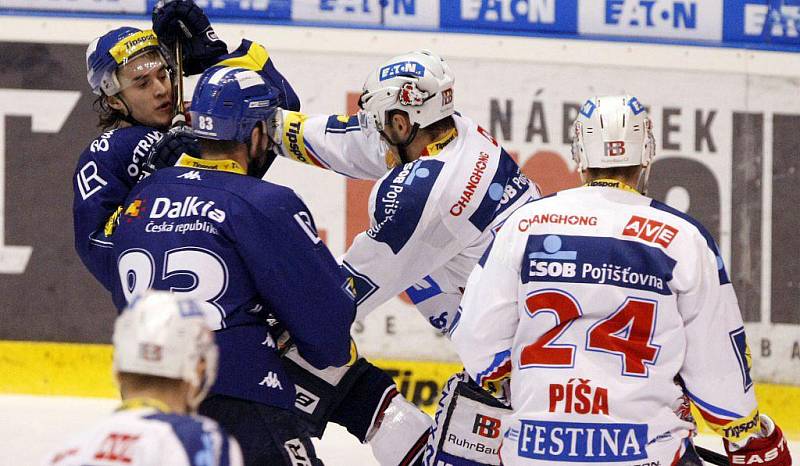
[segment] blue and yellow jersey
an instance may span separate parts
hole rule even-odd
[[[272,315],[286,328],[304,359],[318,368],[344,365],[350,358],[350,329],[355,313],[355,304],[344,273],[318,235],[313,218],[304,204],[292,190],[247,175],[235,161],[214,161],[197,159],[184,155],[175,167],[162,169],[138,184],[129,194],[114,237],[115,270],[108,280],[116,283],[113,293],[115,303],[120,309],[135,295],[149,288],[172,291],[203,301],[208,313],[217,317],[213,323],[220,351],[219,374],[212,392],[286,408],[294,402],[294,385],[286,376],[273,339],[269,334],[266,319]]]

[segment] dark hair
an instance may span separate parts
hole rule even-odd
[[[618,179],[622,178],[629,179],[633,178],[641,167],[639,164],[634,166],[630,166],[609,168],[588,168],[587,171],[590,178],[593,179],[609,178]]]
[[[455,122],[452,115],[437,121],[422,129],[426,131],[435,136],[444,133],[444,132],[455,128]]]
[[[227,141],[198,138],[202,154],[212,153],[213,154],[221,154],[233,152],[242,143],[235,141]]]
[[[105,95],[100,95],[93,101],[93,107],[98,116],[98,120],[97,127],[103,131],[118,128],[121,122],[125,121],[125,116],[122,112],[111,107],[108,102],[108,97]]]
[[[108,98],[104,93],[97,97],[93,103],[93,108],[98,114],[99,120],[97,126],[103,131],[118,128],[121,122],[126,121],[126,115],[122,112],[111,107],[108,102]],[[148,49],[132,58],[136,59],[143,57],[158,57],[162,58],[169,72],[170,69],[169,61],[160,49]],[[171,80],[174,79],[170,75]]]
[[[422,130],[434,136],[438,135],[455,127],[455,122],[452,115],[435,122],[420,130]],[[388,112],[387,118],[387,122],[391,122],[392,117],[397,114],[405,115],[408,118],[408,113],[402,110],[397,109],[393,109]]]
[[[152,375],[126,372],[119,372],[117,375],[122,393],[123,397],[128,396],[128,392],[134,391],[140,391],[146,389],[155,389],[167,391],[176,389],[182,382],[182,380]]]

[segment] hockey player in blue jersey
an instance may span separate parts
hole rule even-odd
[[[258,73],[249,69],[218,66],[205,71],[196,88],[191,109],[192,128],[198,136],[202,157],[182,156],[173,167],[161,169],[135,186],[128,197],[113,239],[117,265],[114,301],[120,307],[148,288],[167,290],[203,301],[201,307],[215,315],[213,324],[220,349],[219,376],[200,412],[216,420],[240,441],[247,465],[319,464],[303,423],[287,409],[295,403],[295,385],[287,376],[267,320],[276,317],[291,336],[294,348],[309,364],[317,368],[344,366],[351,358],[350,327],[355,315],[355,303],[346,277],[318,235],[311,213],[291,189],[260,180],[269,161],[266,122],[274,111],[280,94]]]
[[[110,291],[114,283],[107,280],[113,276],[113,261],[108,260],[112,243],[110,236],[121,205],[130,190],[142,176],[144,160],[151,146],[162,138],[162,132],[168,130],[175,114],[176,95],[174,91],[176,80],[167,49],[180,39],[184,45],[184,70],[187,75],[199,73],[215,63],[235,65],[257,71],[279,90],[279,102],[299,110],[299,101],[291,87],[273,65],[268,53],[261,45],[244,40],[235,51],[228,53],[226,44],[216,36],[202,10],[191,1],[180,0],[168,3],[155,10],[153,19],[155,31],[124,27],[110,31],[89,44],[86,55],[87,79],[96,97],[95,106],[99,114],[99,126],[103,133],[90,143],[81,155],[73,176],[74,199],[73,212],[75,247],[86,267]],[[179,20],[191,34],[191,38],[173,33]],[[186,139],[179,139],[176,150],[180,151]]]

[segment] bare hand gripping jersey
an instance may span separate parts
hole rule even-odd
[[[453,325],[452,338],[467,370],[476,381],[486,386],[511,374],[511,402],[514,413],[502,422],[507,428],[501,452],[504,464],[651,464],[670,464],[682,455],[696,426],[689,414],[687,397],[696,405],[709,425],[723,437],[737,442],[760,430],[756,402],[749,372],[750,358],[740,311],[718,249],[710,234],[693,218],[640,194],[609,187],[581,187],[536,201],[516,211],[505,223],[487,254],[470,277],[457,323]]]
[[[85,433],[60,447],[45,459],[42,466],[71,466],[115,464],[124,464],[132,466],[239,466],[243,464],[240,450],[236,440],[224,433],[214,421],[205,417],[171,414],[147,406],[117,411],[113,415]]]
[[[343,265],[353,277],[357,295],[358,317],[362,318],[378,306],[405,290],[418,308],[434,327],[446,332],[454,316],[468,275],[494,236],[494,232],[516,208],[540,196],[537,189],[520,171],[516,163],[488,133],[466,117],[453,115],[457,128],[428,146],[424,155],[414,162],[388,170],[378,131],[373,127],[364,127],[357,116],[309,116],[294,112],[283,112],[282,155],[352,177],[378,180],[372,190],[369,203],[370,229],[358,235],[343,258]]]

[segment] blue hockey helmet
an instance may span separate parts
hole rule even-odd
[[[94,93],[98,95],[106,94],[112,97],[124,89],[117,76],[117,70],[144,53],[155,50],[161,54],[160,58],[168,69],[169,64],[161,51],[156,34],[151,30],[142,30],[131,27],[122,27],[111,31],[91,42],[86,50],[87,79]]]
[[[260,122],[268,120],[274,113],[279,101],[279,91],[270,85],[255,71],[239,68],[217,66],[206,70],[201,77],[195,89],[190,110],[192,130],[199,137],[212,140],[235,141],[242,143],[249,142],[253,128]]]

